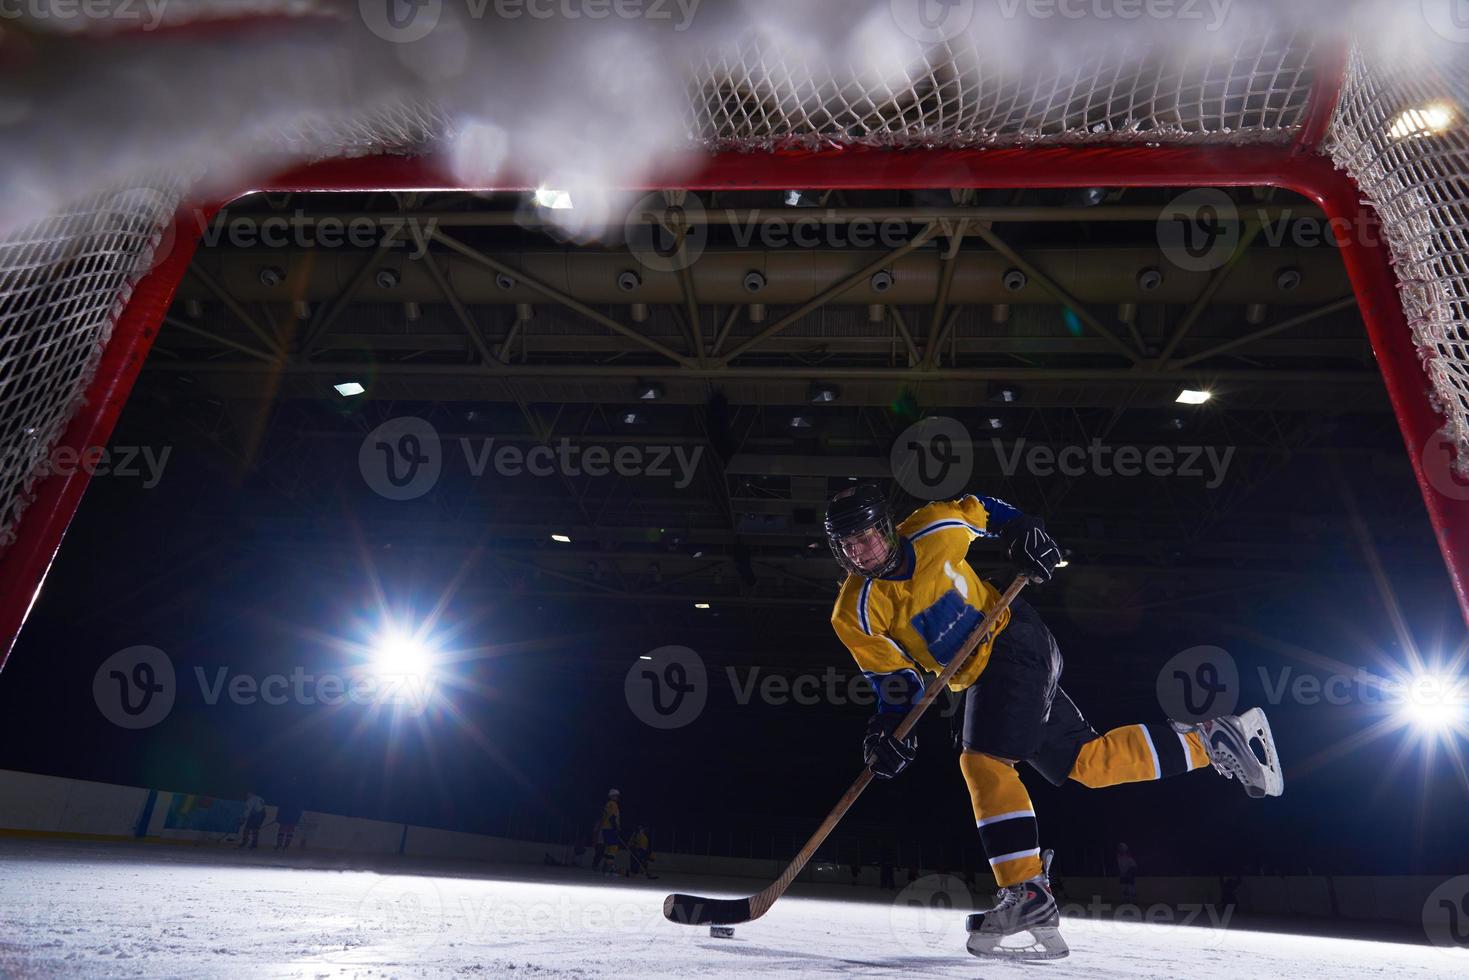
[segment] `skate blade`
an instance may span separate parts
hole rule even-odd
[[[970,933],[966,948],[971,954],[981,958],[1009,960],[1051,960],[1068,957],[1070,950],[1056,926],[1039,926],[1031,929],[1026,933],[1017,933],[1011,936],[980,932]],[[1001,945],[1004,939],[1018,939],[1024,942],[1028,937],[1031,942],[1011,946]]]
[[[1239,716],[1249,745],[1252,749],[1257,743],[1261,748],[1265,757],[1263,761],[1256,755],[1256,760],[1260,766],[1264,784],[1263,788],[1247,787],[1247,792],[1253,797],[1280,797],[1283,793],[1283,775],[1269,722],[1262,708],[1253,708]]]

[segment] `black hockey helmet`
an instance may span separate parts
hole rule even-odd
[[[869,483],[843,489],[832,498],[828,505],[824,525],[829,545],[837,561],[849,572],[868,578],[885,575],[896,569],[901,559],[901,552],[893,521],[884,496],[877,486]]]

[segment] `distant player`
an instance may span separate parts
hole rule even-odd
[[[1051,851],[1041,852],[1034,807],[1015,767],[1022,760],[1058,787],[1070,779],[1092,788],[1177,775],[1209,765],[1241,782],[1250,797],[1280,796],[1282,779],[1268,723],[1260,709],[1194,724],[1136,724],[1098,735],[1059,685],[1063,662],[1056,642],[1034,609],[1018,598],[949,685],[964,696],[954,731],[979,833],[1000,889],[994,909],[968,917],[969,950],[976,955],[1051,959],[1068,954],[1048,876]],[[999,590],[976,575],[965,559],[976,537],[999,537],[1009,560],[1034,583],[1049,582],[1062,555],[1040,521],[995,498],[973,496],[925,505],[895,527],[880,489],[865,484],[842,490],[830,502],[824,526],[835,558],[848,572],[832,614],[833,627],[877,691],[879,708],[868,724],[863,744],[864,760],[878,778],[894,778],[916,757],[916,736],[897,740],[892,733],[923,692],[922,673],[938,674],[963,649],[966,639],[1000,598]],[[1028,946],[1001,946],[1002,938],[1029,933]]]
[[[629,852],[629,865],[627,876],[642,876],[652,880],[658,877],[651,873],[650,863],[653,859],[650,841],[646,826],[640,824],[628,842]]]
[[[620,818],[620,791],[614,788],[609,791],[607,800],[595,828],[596,843],[592,868],[608,876],[615,876],[617,856],[621,841]]]
[[[259,832],[264,822],[266,814],[266,804],[262,797],[252,791],[247,793],[239,848],[257,849]]]
[[[1126,843],[1119,843],[1117,847],[1116,861],[1118,869],[1120,893],[1122,902],[1126,904],[1136,904],[1137,900],[1136,877],[1137,879],[1138,864]]]

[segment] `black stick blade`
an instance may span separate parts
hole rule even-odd
[[[665,917],[674,923],[690,925],[734,925],[747,922],[752,919],[750,899],[713,899],[681,894],[673,894],[666,897],[663,908]]]

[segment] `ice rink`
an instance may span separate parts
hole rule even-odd
[[[391,873],[330,866],[330,860],[188,847],[38,842],[0,839],[0,977],[397,977],[686,977],[727,975],[946,977],[1005,976],[1040,970],[1048,977],[1393,977],[1398,979],[1469,976],[1469,958],[1431,947],[1210,928],[1068,920],[1063,929],[1073,950],[1070,959],[1048,964],[1014,965],[984,963],[963,953],[962,912],[900,907],[864,888],[874,902],[790,895],[762,920],[738,928],[733,939],[712,939],[705,929],[675,926],[661,917],[661,900],[670,885],[720,892],[703,879],[605,882],[583,871],[562,868],[400,865]],[[753,882],[725,882],[724,894],[735,894]]]

